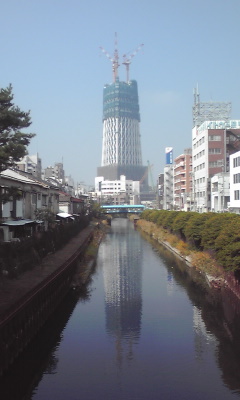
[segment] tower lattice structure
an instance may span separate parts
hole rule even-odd
[[[193,127],[197,126],[198,127],[206,121],[214,121],[216,120],[229,121],[231,112],[231,102],[212,102],[214,101],[206,102],[200,102],[200,95],[197,87],[194,90],[194,104],[192,108],[193,123]]]
[[[116,47],[113,58],[102,48],[102,50],[112,62],[113,76],[113,82],[105,86],[103,92],[103,131],[102,150],[101,167],[98,168],[98,176],[102,176],[106,179],[111,180],[118,180],[121,175],[125,175],[128,180],[134,180],[141,181],[142,177],[146,175],[143,184],[147,184],[147,174],[145,174],[147,166],[143,166],[142,161],[141,141],[140,132],[140,117],[137,82],[134,80],[129,80],[129,66],[131,58],[134,54],[127,59],[125,54],[123,63],[127,69],[127,81],[120,81],[118,75],[119,59]]]
[[[124,166],[142,166],[142,157],[139,125],[140,119],[138,100],[137,81],[121,82],[118,79],[114,84],[104,87],[103,106],[103,134],[102,157],[101,166],[119,165]]]

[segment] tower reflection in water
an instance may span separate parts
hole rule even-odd
[[[106,242],[101,244],[101,251],[104,261],[103,270],[105,297],[106,327],[107,333],[115,340],[117,360],[120,365],[124,358],[131,360],[134,356],[134,345],[137,344],[140,337],[142,306],[142,252],[140,244],[140,236],[134,229],[133,225],[126,219],[115,219],[112,224],[111,232],[106,239]],[[111,253],[109,252],[108,239],[111,240]]]

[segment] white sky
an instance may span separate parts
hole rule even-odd
[[[173,147],[175,157],[183,152],[186,147],[191,147],[193,89],[198,83],[201,101],[232,101],[232,119],[240,119],[240,73],[239,31],[240,1],[236,0],[98,0],[0,0],[0,87],[5,87],[12,83],[15,103],[24,111],[31,110],[32,125],[30,131],[37,134],[29,147],[29,154],[39,153],[44,168],[63,160],[65,173],[72,176],[76,182],[83,182],[87,185],[93,185],[101,160],[102,138],[102,96],[104,83],[112,83],[111,61],[99,50],[102,45],[111,56],[114,51],[114,34],[118,33],[118,49],[121,61],[124,53],[130,54],[143,42],[144,48],[136,54],[130,67],[130,78],[137,80],[138,84],[141,119],[141,140],[144,166],[151,162],[154,179],[163,171],[165,160],[165,147]],[[120,80],[125,80],[125,68],[122,64],[119,70]]]

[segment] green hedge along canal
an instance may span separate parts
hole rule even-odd
[[[210,290],[201,276],[159,245],[157,249],[136,230],[131,222],[126,219],[114,219],[110,230],[100,245],[95,272],[87,288],[76,296],[69,296],[36,339],[0,383],[0,392],[4,399],[61,400],[156,400],[160,399],[169,400],[177,399],[192,400],[232,399],[240,397],[240,381],[239,308],[228,292]]]

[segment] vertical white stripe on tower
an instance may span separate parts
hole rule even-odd
[[[115,164],[120,165],[142,165],[142,159],[140,138],[139,129],[139,122],[130,118],[125,117],[115,118],[111,117],[104,121],[103,126],[103,135],[102,158],[102,166],[106,166]]]

